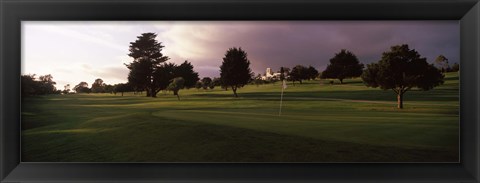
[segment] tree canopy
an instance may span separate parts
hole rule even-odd
[[[409,49],[409,45],[403,44],[405,45],[397,45],[391,47],[390,51],[383,53],[381,60],[376,63],[368,64],[366,69],[361,76],[366,86],[375,88],[379,87],[384,90],[393,90],[397,96],[398,108],[403,108],[403,94],[415,87],[424,90],[429,90],[443,83],[444,75],[432,64],[427,63],[426,58],[420,56],[420,55],[415,49]]]
[[[164,46],[156,40],[156,33],[144,33],[140,36],[138,36],[136,41],[130,43],[129,51],[131,52],[128,55],[134,59],[130,64],[125,64],[130,71],[128,78],[129,83],[136,88],[140,88],[147,91],[147,96],[155,97],[158,92],[158,87],[154,81],[160,79],[156,77],[160,76],[157,71],[162,63],[168,60],[169,58],[161,53]]]
[[[436,63],[443,73],[444,72],[448,70],[450,70],[450,65],[449,67],[448,59],[443,55],[439,55],[435,60],[435,65]]]
[[[196,83],[199,79],[199,77],[198,73],[193,70],[194,67],[193,66],[190,62],[186,61],[183,62],[183,63],[176,67],[174,73],[175,77],[180,77],[184,79],[184,87],[186,88],[190,88],[194,87]]]
[[[318,77],[319,73],[318,70],[311,66],[309,66],[307,70],[307,79],[312,80]]]
[[[121,93],[121,96],[125,95],[124,94],[124,92],[129,92],[134,90],[131,84],[127,83],[121,83],[113,85],[113,92],[116,96],[116,93]]]
[[[163,63],[155,70],[154,75],[155,76],[153,80],[153,82],[156,87],[155,91],[153,92],[157,93],[161,90],[167,90],[168,86],[170,83],[175,77],[175,73],[176,65],[173,63]]]
[[[342,84],[343,84],[343,80],[347,78],[358,77],[362,74],[362,70],[364,67],[364,65],[360,63],[357,57],[351,52],[344,49],[343,49],[338,53],[336,53],[334,57],[330,59],[330,63],[324,71],[322,72],[321,77],[322,79],[328,78],[339,79]]]
[[[75,93],[90,93],[91,91],[88,87],[88,83],[83,81],[81,82],[74,87],[73,90],[77,92]]]
[[[223,59],[222,65],[220,67],[220,77],[222,82],[224,86],[233,88],[232,89],[235,97],[238,97],[236,90],[240,88],[249,83],[253,75],[253,74],[250,68],[250,62],[247,57],[247,53],[240,48],[233,47],[227,50]]]
[[[105,92],[105,88],[104,88],[105,86],[102,79],[99,78],[95,80],[94,83],[92,83],[91,89],[92,93],[103,93]]]
[[[201,79],[203,89],[208,89],[213,83],[212,84],[213,80],[209,77],[204,77],[203,79],[202,77],[202,81]]]
[[[53,76],[49,74],[41,76],[37,79],[35,74],[31,74],[33,75],[22,75],[21,78],[21,91],[22,97],[25,96],[39,95],[54,94],[58,94],[59,92],[54,85],[57,83],[53,80]]]
[[[289,75],[290,76],[290,80],[294,83],[296,82],[294,81],[299,81],[301,85],[303,80],[309,79],[310,74],[309,73],[309,69],[307,67],[300,65],[295,65],[297,66],[293,67]]]

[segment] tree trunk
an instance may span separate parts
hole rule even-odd
[[[174,90],[173,93],[174,91],[174,95],[176,95],[178,100],[180,100],[179,93],[178,95],[178,90]]]
[[[399,109],[403,109],[403,93],[399,93],[397,96],[397,105],[398,103],[397,108]]]
[[[122,92],[121,92],[121,93],[122,98],[124,93]]]
[[[300,84],[302,84],[302,80],[299,80]]]
[[[150,94],[152,98],[155,98],[156,96],[156,92],[154,88],[152,86],[151,92],[150,90],[151,93]]]
[[[232,91],[233,89],[234,95],[235,97],[239,97],[238,96],[236,92],[237,88],[232,86]]]
[[[147,87],[146,92],[146,96],[148,97],[152,96],[150,95],[150,91]]]
[[[343,79],[339,79],[341,83],[342,85],[343,83]]]

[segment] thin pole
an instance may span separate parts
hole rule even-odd
[[[279,112],[279,116],[281,116],[282,106],[283,97],[284,87],[282,82],[282,87],[281,98]]]

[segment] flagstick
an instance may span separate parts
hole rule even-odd
[[[283,93],[285,88],[283,85],[283,80],[282,82],[282,87],[281,98],[279,112],[279,116],[281,116],[282,106],[283,97]]]

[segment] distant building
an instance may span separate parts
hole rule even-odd
[[[261,76],[261,79],[264,80],[276,79],[280,79],[280,77],[281,73],[279,72],[274,73],[271,69],[272,68],[266,68],[266,72],[265,75]]]

